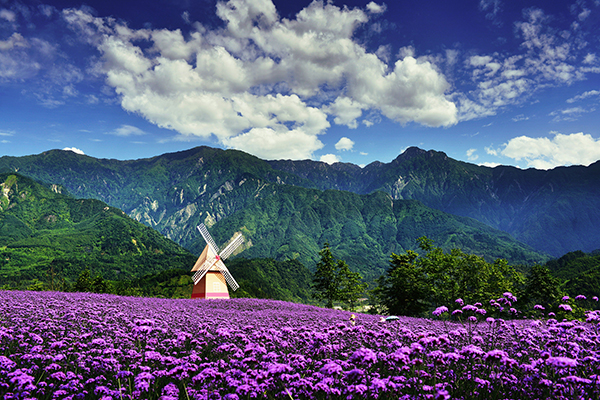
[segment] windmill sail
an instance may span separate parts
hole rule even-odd
[[[211,246],[214,253],[218,253],[219,249],[212,237],[208,231],[205,225],[201,223],[197,228],[199,230],[205,241],[205,242]]]
[[[225,278],[226,281],[234,292],[235,291],[239,288],[239,285],[235,280],[229,271],[222,262],[219,261],[216,266],[221,272]]]
[[[238,235],[219,255],[219,256],[221,260],[225,260],[226,259],[243,243],[244,239],[242,235],[238,233]]]
[[[214,264],[215,263],[215,259],[208,259],[210,260],[206,260],[193,276],[192,279],[194,282],[194,284],[197,284],[211,268]]]

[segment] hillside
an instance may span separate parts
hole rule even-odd
[[[531,246],[537,250],[557,257],[574,250],[592,251],[600,247],[600,239],[596,227],[600,222],[600,161],[587,167],[579,166],[561,167],[546,171],[533,169],[523,170],[506,166],[491,168],[480,166],[451,159],[441,152],[427,151],[414,147],[408,149],[388,164],[375,162],[361,169],[351,164],[336,163],[332,165],[311,161],[269,161],[270,165],[279,170],[295,174],[308,180],[318,188],[327,189],[349,190],[356,193],[365,194],[380,190],[389,194],[395,199],[415,199],[430,207],[455,215],[471,217],[490,226],[508,233],[518,240]]]
[[[176,268],[189,269],[196,259],[193,255],[176,244],[166,239],[154,230],[130,218],[121,211],[97,200],[89,199],[77,199],[60,193],[61,188],[54,186],[54,190],[19,174],[0,174],[0,281],[4,284],[20,287],[35,279],[46,282],[56,277],[66,278],[74,281],[83,269],[89,268],[93,276],[99,274],[108,279],[130,279],[150,273]]]
[[[345,260],[351,268],[360,272],[368,280],[373,280],[387,270],[391,252],[401,253],[408,249],[417,249],[417,237],[427,236],[443,249],[460,248],[467,252],[480,255],[490,261],[499,258],[511,259],[515,264],[531,264],[544,261],[548,258],[516,241],[506,233],[495,230],[473,219],[455,216],[427,207],[415,200],[392,200],[389,195],[382,192],[365,195],[333,190],[323,191],[290,186],[267,185],[259,199],[240,211],[220,221],[211,230],[217,243],[223,243],[231,238],[232,232],[241,231],[246,238],[243,256],[248,258],[259,257],[270,257],[278,260],[295,259],[310,267],[315,265],[324,242],[328,242],[335,256]],[[204,243],[200,237],[190,248],[196,254],[202,250]]]
[[[323,190],[336,189],[366,195],[381,191],[389,194],[393,200],[417,200],[426,206],[453,215],[473,218],[491,227],[508,233],[516,239],[533,247],[537,252],[557,256],[576,250],[591,251],[600,247],[600,238],[593,229],[600,221],[600,166],[558,168],[550,171],[524,170],[508,167],[487,168],[450,159],[443,153],[410,148],[390,163],[373,163],[363,168],[350,164],[337,163],[332,165],[310,161],[265,161],[239,151],[198,147],[187,151],[167,154],[148,159],[125,161],[98,159],[65,151],[55,150],[27,157],[0,157],[0,171],[17,171],[49,184],[59,184],[77,197],[95,198],[122,209],[133,218],[155,229],[186,248],[194,249],[198,236],[194,227],[201,222],[215,229],[229,217],[246,209],[256,201],[272,196],[278,187],[294,187]],[[221,240],[227,240],[234,232],[228,232]],[[392,247],[387,243],[378,243],[383,247]],[[521,260],[509,258],[514,264]],[[272,256],[271,252],[259,256]]]

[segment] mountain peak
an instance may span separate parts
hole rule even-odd
[[[440,155],[446,160],[447,156],[444,152],[440,152],[432,150],[427,151],[422,149],[418,147],[413,146],[408,148],[397,157],[392,163],[397,163],[403,161],[410,160],[414,158],[426,155],[430,157],[434,157],[436,155]]]

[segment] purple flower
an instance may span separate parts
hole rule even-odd
[[[572,312],[573,311],[571,306],[567,304],[560,304],[559,307],[561,309],[568,312]]]
[[[431,313],[435,316],[439,316],[444,313],[448,312],[450,310],[445,306],[441,306],[439,307],[438,307]]]
[[[573,359],[566,357],[550,357],[546,360],[547,364],[548,364],[558,368],[575,367],[577,366],[577,361]]]
[[[463,312],[462,310],[458,309],[456,310],[455,310],[450,314],[453,315],[462,314]]]
[[[564,302],[568,302],[570,298],[569,296],[563,296],[561,300]]]
[[[517,298],[510,292],[506,292],[502,294],[504,295],[503,296],[511,302],[517,302]]]
[[[335,375],[343,371],[343,369],[339,364],[334,361],[330,361],[321,368],[320,371],[323,375]]]
[[[597,302],[598,302],[599,299],[598,296],[593,296],[592,299],[593,300]]]
[[[575,300],[586,300],[586,296],[584,295],[577,295],[575,298]]]
[[[179,390],[175,384],[173,383],[169,383],[163,388],[162,392],[162,396],[169,396],[175,399],[179,399]]]
[[[455,300],[455,303],[460,304],[458,305],[462,306],[464,305],[464,301],[460,298],[459,298]]]
[[[350,356],[349,360],[354,363],[359,364],[372,364],[377,362],[377,357],[376,353],[372,350],[367,348],[362,348],[357,350]]]
[[[534,310],[540,310],[542,311],[546,309],[541,305],[536,304],[535,306],[534,304]]]

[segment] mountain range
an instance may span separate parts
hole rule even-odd
[[[532,264],[576,250],[588,252],[600,248],[600,238],[595,229],[600,220],[600,165],[561,167],[546,171],[502,166],[491,168],[453,160],[441,152],[409,148],[390,163],[375,162],[364,167],[343,163],[328,164],[314,161],[265,161],[239,151],[199,147],[146,159],[124,161],[96,158],[55,149],[37,155],[0,158],[0,171],[28,176],[49,187],[59,188],[77,198],[100,200],[118,209],[195,253],[202,251],[204,243],[194,226],[205,223],[219,244],[227,242],[238,230],[246,235],[246,243],[241,249],[243,257],[270,257],[280,260],[295,259],[310,267],[314,266],[324,242],[328,242],[337,258],[342,258],[369,279],[375,278],[387,268],[390,253],[416,248],[415,238],[426,235],[442,248],[456,247],[491,259],[502,257],[514,264]]]

